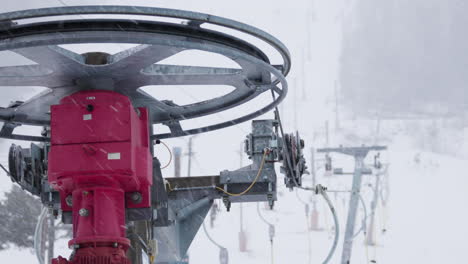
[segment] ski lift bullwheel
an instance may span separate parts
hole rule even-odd
[[[286,76],[290,68],[290,55],[285,46],[271,35],[251,26],[228,19],[210,15],[185,11],[159,8],[124,6],[71,6],[30,10],[0,14],[0,51],[12,51],[36,63],[32,65],[0,67],[0,89],[13,89],[19,86],[41,86],[49,89],[25,102],[20,102],[0,109],[0,120],[4,122],[0,137],[13,139],[33,141],[49,141],[48,136],[20,135],[13,133],[16,127],[22,125],[50,126],[50,106],[58,103],[63,97],[82,90],[111,90],[128,96],[135,107],[149,107],[151,123],[167,125],[171,132],[151,135],[153,139],[161,139],[196,134],[232,126],[259,116],[274,108],[283,100],[287,92]],[[222,96],[186,105],[179,105],[153,97],[139,88],[151,85],[227,85],[236,88],[231,92]],[[238,118],[203,127],[184,129],[184,120],[210,115],[233,108],[250,101],[266,92],[273,93],[272,102]],[[186,50],[198,50],[222,55],[240,65],[240,69],[159,64],[159,62]],[[67,44],[91,44],[95,43],[120,44],[136,44],[133,47],[114,54],[99,52],[79,54],[63,47]],[[283,62],[274,66],[267,55],[255,45],[224,31],[248,34],[271,46],[282,58]],[[179,22],[167,22],[168,18],[175,20]]]

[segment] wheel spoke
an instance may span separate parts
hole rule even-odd
[[[170,101],[162,101],[158,100],[142,90],[127,89],[125,90],[118,90],[118,92],[122,93],[132,98],[132,103],[136,106],[142,106],[149,107],[151,110],[153,122],[157,123],[178,120],[182,120],[215,113],[234,107],[252,99],[262,91],[248,86],[248,85],[242,82],[236,84],[236,89],[233,91],[225,95],[196,103],[185,105],[178,105]]]
[[[130,97],[131,100],[134,107],[145,107],[149,108],[150,112],[150,118],[154,123],[159,122],[162,120],[168,120],[172,119],[172,115],[175,114],[174,107],[162,101],[160,101],[155,98],[142,90],[137,90],[136,88],[120,87],[115,91]]]
[[[40,46],[24,48],[17,49],[11,50],[14,52],[30,60],[31,60],[44,67],[46,67],[52,70],[56,73],[73,73],[84,64],[84,56],[81,55],[55,45],[51,45],[49,46]]]
[[[113,69],[117,69],[129,71],[134,72],[139,72],[143,69],[162,60],[172,56],[184,50],[183,48],[169,46],[157,45],[141,45],[131,48],[110,56],[109,61]]]
[[[0,86],[35,86],[54,87],[61,86],[65,85],[65,82],[70,82],[69,80],[65,81],[60,78],[51,77],[52,70],[46,68],[40,65],[25,65],[23,66],[14,66],[0,67]]]
[[[37,86],[51,88],[61,87],[66,86],[72,84],[72,80],[68,78],[62,77],[64,78],[49,78],[49,76],[40,76],[10,77],[0,76],[0,86],[10,87],[15,86]]]
[[[18,106],[14,109],[14,114],[11,120],[17,122],[47,124],[50,119],[50,106],[58,104],[61,99],[66,96],[71,94],[77,90],[77,88],[68,87],[66,88],[62,88],[45,91],[35,96],[22,104]]]
[[[35,77],[44,76],[49,74],[53,72],[52,71],[39,65],[26,65],[22,66],[12,66],[0,67],[0,77]]]
[[[172,135],[175,136],[182,136],[186,135],[183,130],[179,121],[170,121],[162,123],[167,126],[170,130]]]
[[[146,85],[225,85],[232,85],[244,79],[243,74],[242,76],[243,71],[239,69],[222,68],[200,67],[169,65],[159,65],[155,64],[148,67],[143,70],[141,76],[141,81]]]
[[[187,118],[189,118],[211,114],[223,111],[244,103],[252,99],[260,93],[260,91],[254,88],[249,87],[244,83],[238,83],[235,90],[225,95],[207,100],[188,105],[184,105],[182,110],[180,114]]]
[[[6,122],[10,120],[13,115],[14,111],[14,109],[12,108],[0,108],[0,120],[1,120]]]
[[[0,131],[0,137],[3,138],[7,138],[11,137],[14,130],[19,125],[14,123],[8,122],[4,122],[2,127]]]

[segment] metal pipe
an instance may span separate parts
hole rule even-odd
[[[327,256],[323,263],[324,264],[328,264],[336,249],[338,243],[340,230],[339,223],[335,208],[334,207],[326,192],[322,191],[320,192],[322,196],[327,203],[333,216],[333,218],[335,226],[335,235],[333,243]]]
[[[354,232],[357,210],[359,202],[359,195],[362,179],[362,172],[364,156],[356,155],[355,158],[355,172],[353,177],[352,190],[349,205],[346,227],[341,264],[349,264],[351,256],[353,241]]]
[[[45,217],[47,214],[47,209],[48,208],[44,207],[41,212],[38,218],[37,224],[36,224],[34,236],[34,247],[36,256],[40,264],[44,264],[44,260],[41,255],[40,248],[39,250],[40,243],[39,243],[42,238],[42,237],[41,233],[43,224]]]

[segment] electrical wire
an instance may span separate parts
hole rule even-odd
[[[243,192],[235,194],[227,191],[220,187],[216,186],[216,190],[217,189],[230,196],[241,196],[248,192],[255,184],[260,176],[264,166],[266,158],[266,156],[270,153],[268,149],[264,151],[261,163],[259,169],[255,178],[252,182],[249,187],[244,190]]]
[[[41,212],[38,218],[38,220],[35,228],[34,237],[34,247],[36,256],[40,264],[45,264],[40,251],[40,242],[42,239],[42,229],[44,221],[47,215],[47,209],[48,208],[44,207]]]
[[[165,166],[161,167],[161,169],[165,169],[166,168],[171,164],[173,157],[172,152],[167,144],[160,140],[157,142],[159,142],[164,145],[167,150],[168,150],[169,154],[169,160]]]

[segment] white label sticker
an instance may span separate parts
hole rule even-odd
[[[120,153],[108,153],[108,160],[120,160]]]
[[[84,115],[83,116],[83,120],[92,120],[92,114],[86,114]]]

